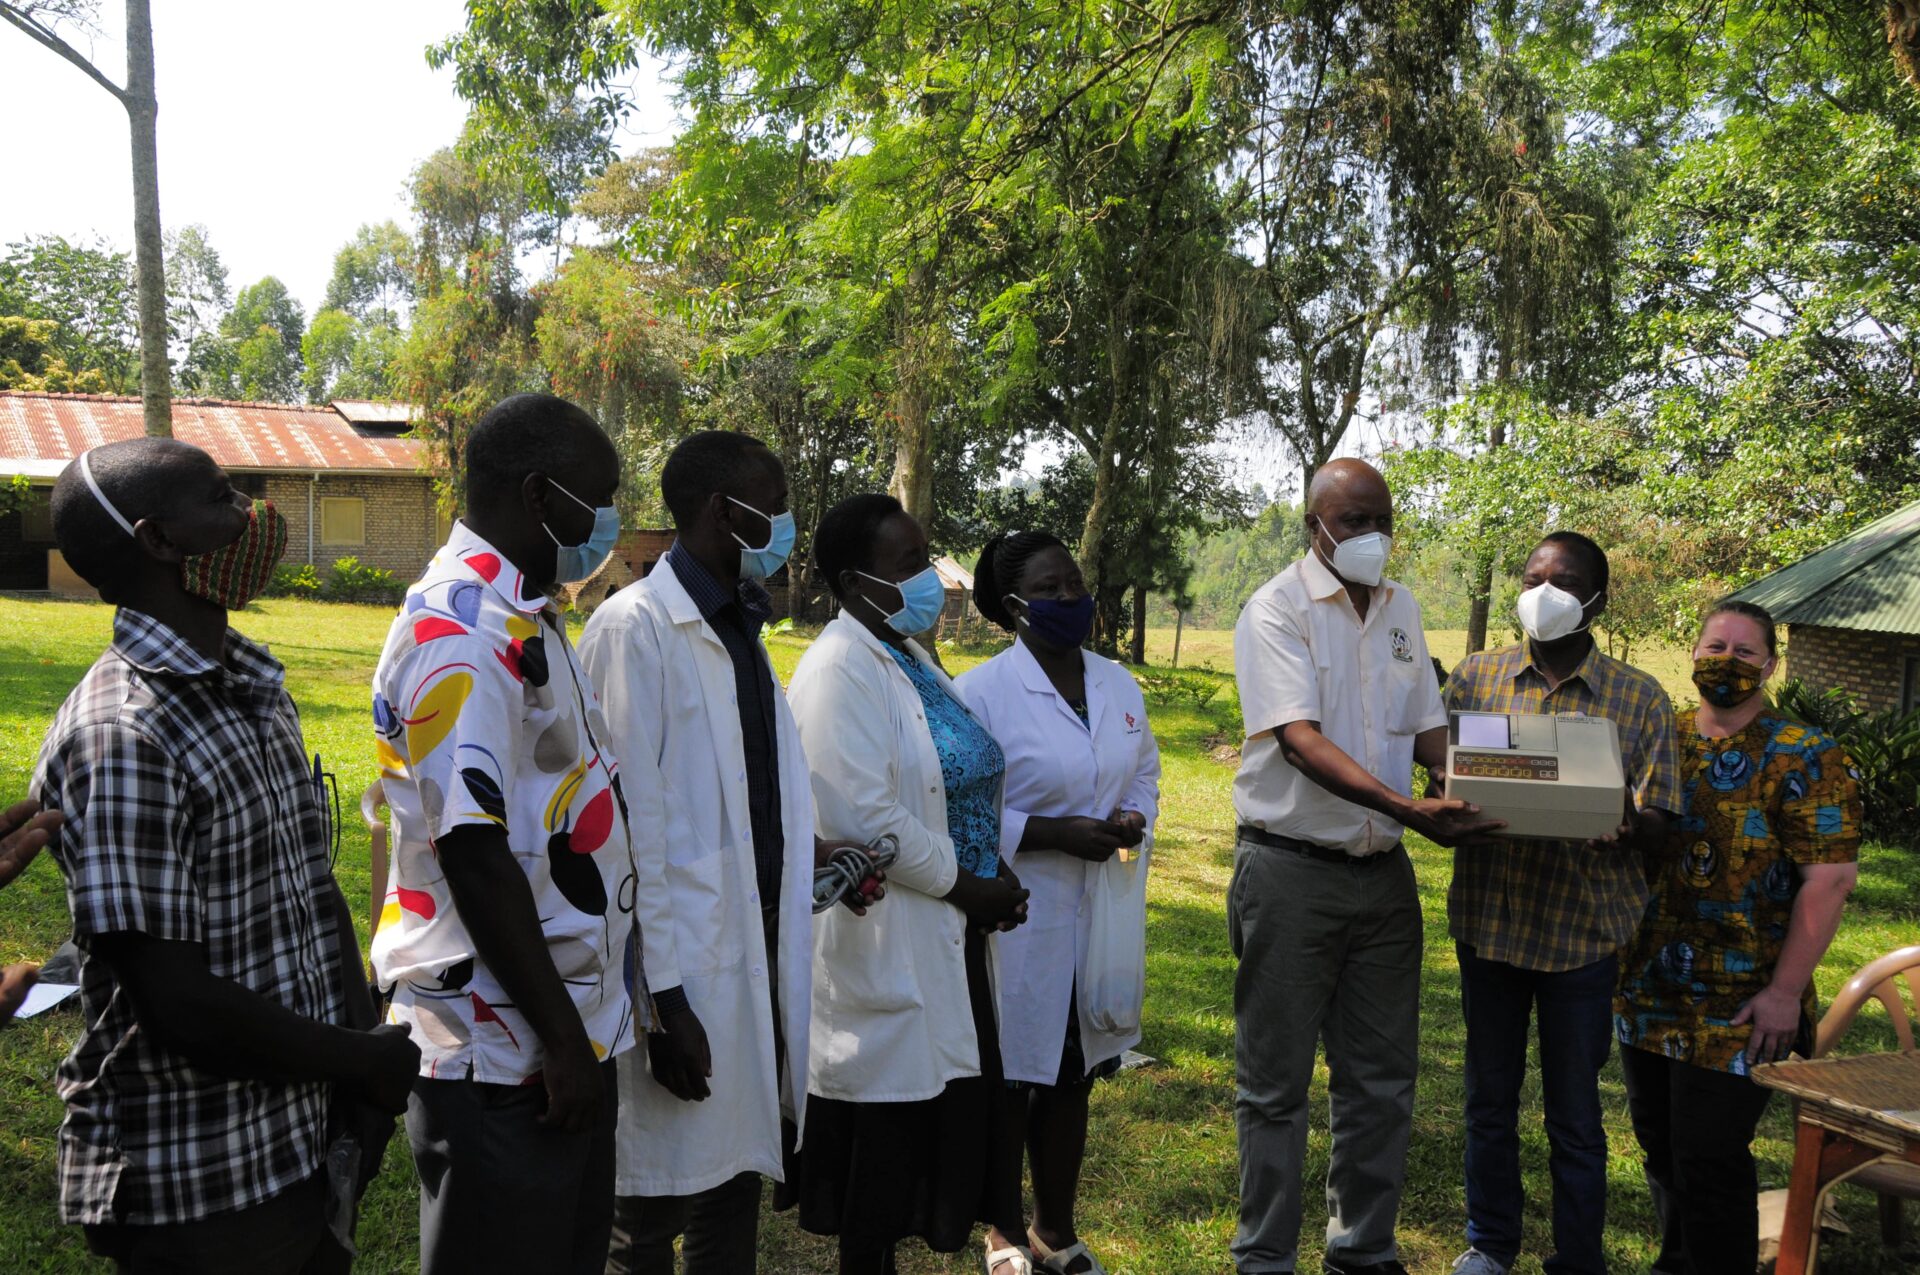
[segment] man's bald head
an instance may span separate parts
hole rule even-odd
[[[1359,499],[1371,504],[1383,503],[1391,508],[1391,493],[1383,476],[1373,466],[1362,460],[1351,458],[1340,458],[1328,462],[1316,471],[1307,492],[1307,509],[1309,513],[1332,517],[1324,508],[1329,501]]]
[[[101,493],[129,524],[169,519],[220,473],[217,465],[205,451],[174,439],[148,437],[101,445],[86,453],[88,468]],[[88,487],[77,460],[63,471],[50,497],[55,539],[69,566],[110,600],[127,575],[147,562],[138,545]]]

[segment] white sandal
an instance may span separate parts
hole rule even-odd
[[[1034,1252],[1040,1259],[1041,1269],[1054,1275],[1066,1275],[1075,1259],[1084,1257],[1089,1264],[1086,1271],[1075,1275],[1108,1275],[1105,1269],[1087,1248],[1084,1242],[1078,1241],[1062,1250],[1049,1250],[1030,1229],[1028,1235]]]
[[[1014,1245],[1000,1249],[992,1249],[990,1239],[985,1241],[986,1246],[984,1271],[986,1275],[995,1275],[996,1267],[1007,1264],[1011,1265],[1013,1275],[1036,1275],[1032,1252],[1024,1246]]]

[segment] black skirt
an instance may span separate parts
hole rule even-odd
[[[998,1181],[994,1143],[1003,1073],[985,957],[986,936],[969,933],[965,943],[966,973],[983,1074],[951,1081],[938,1097],[915,1102],[853,1102],[809,1096],[804,1144],[799,1153],[799,1224],[813,1234],[840,1236],[842,1248],[853,1250],[889,1248],[905,1237],[919,1237],[935,1252],[957,1252],[968,1245],[975,1223],[1020,1216],[1020,1183]]]

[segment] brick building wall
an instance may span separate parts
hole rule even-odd
[[[1920,673],[1920,636],[1795,624],[1788,631],[1786,673],[1816,688],[1844,687],[1869,711],[1880,711],[1912,703]]]
[[[366,565],[391,571],[402,583],[416,580],[441,542],[441,529],[431,481],[423,475],[411,474],[391,477],[330,475],[323,472],[316,484],[305,474],[248,475],[287,520],[289,528],[287,563],[312,563],[324,574],[338,558],[353,556]],[[315,523],[323,522],[321,501],[331,498],[362,500],[363,523],[361,543],[327,543],[324,526],[315,527],[309,539],[309,492]]]
[[[36,487],[28,499],[32,508],[21,508],[0,514],[0,590],[42,590],[48,587],[48,552],[54,547],[46,505],[49,487]]]

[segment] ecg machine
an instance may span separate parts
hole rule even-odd
[[[1507,826],[1500,835],[1523,838],[1584,840],[1614,832],[1622,820],[1627,791],[1616,727],[1609,719],[1589,716],[1475,712],[1451,712],[1449,726],[1446,796],[1479,805],[1485,818],[1504,820]]]

